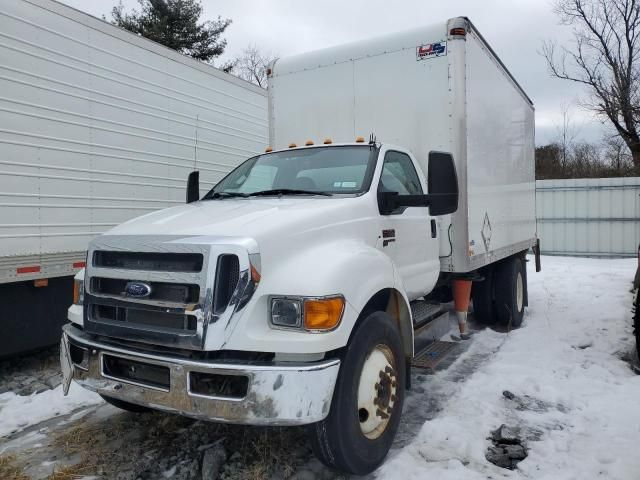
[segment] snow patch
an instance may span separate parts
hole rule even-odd
[[[426,422],[413,442],[392,457],[377,473],[378,478],[401,478],[405,480],[429,478],[464,480],[492,478],[530,478],[554,480],[584,478],[636,479],[640,469],[640,458],[637,454],[637,440],[640,436],[640,379],[620,357],[633,346],[630,322],[631,295],[629,291],[636,266],[636,259],[615,260],[551,257],[543,257],[543,272],[537,273],[529,268],[529,306],[522,329],[502,334],[486,329],[474,336],[473,343],[495,344],[495,334],[505,337],[493,355],[475,370],[468,379],[452,392],[443,409],[434,419]],[[512,472],[490,464],[485,457],[491,431],[503,424],[518,425],[527,444],[529,456]],[[505,389],[516,394],[516,399],[504,397]],[[463,362],[470,352],[466,352],[456,362]],[[447,372],[439,372],[435,378],[445,376]],[[428,392],[428,381],[424,385]]]
[[[14,433],[41,422],[54,417],[68,414],[79,408],[101,403],[104,401],[96,394],[86,390],[72,382],[67,398],[62,394],[62,386],[36,394],[28,396],[19,396],[12,392],[0,393],[0,437]]]

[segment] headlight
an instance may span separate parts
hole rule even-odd
[[[271,324],[277,327],[286,328],[302,329],[313,332],[326,332],[334,329],[339,325],[344,311],[345,301],[341,294],[336,296],[317,298],[297,298],[283,297],[271,299]]]
[[[278,298],[272,298],[271,303],[271,320],[273,325],[281,327],[298,328],[302,326],[302,303],[300,299]]]
[[[84,295],[84,279],[74,279],[73,302],[74,304],[79,305],[83,305]]]

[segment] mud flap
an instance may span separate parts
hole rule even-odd
[[[64,396],[67,396],[73,376],[73,367],[70,354],[69,347],[69,343],[67,335],[63,334],[61,341],[60,350],[60,361],[63,379],[62,383]]]

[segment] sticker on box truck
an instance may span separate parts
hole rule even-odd
[[[416,47],[416,58],[418,61],[435,57],[446,56],[447,54],[447,41],[421,45]]]

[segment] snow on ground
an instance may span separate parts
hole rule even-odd
[[[496,350],[494,354],[452,390],[441,411],[432,419],[426,422],[413,442],[390,458],[377,472],[377,478],[408,480],[428,478],[464,480],[493,478],[578,479],[637,479],[640,474],[640,456],[636,450],[640,433],[640,379],[621,358],[633,345],[630,323],[632,296],[630,292],[636,259],[623,260],[543,257],[543,272],[536,273],[529,262],[529,305],[523,328],[506,334],[486,329],[473,337],[473,351],[484,346]],[[513,472],[490,464],[485,458],[490,432],[503,424],[520,426],[530,454]],[[504,389],[515,393],[516,401],[503,397]],[[448,372],[437,373],[434,381]],[[465,362],[465,353],[456,362]],[[423,386],[429,388],[429,379]]]
[[[72,382],[67,398],[63,396],[62,386],[36,394],[28,396],[19,396],[12,392],[0,393],[0,437],[19,431],[53,417],[64,415],[82,407],[102,403],[103,401],[97,394],[88,391]]]

